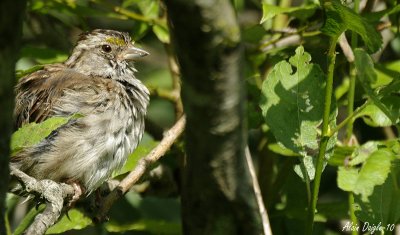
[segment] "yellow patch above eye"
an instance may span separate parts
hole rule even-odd
[[[115,37],[110,37],[106,39],[106,43],[107,42],[111,44],[118,45],[116,46],[121,46],[126,45],[125,41],[123,39]]]

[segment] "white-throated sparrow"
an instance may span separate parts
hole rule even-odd
[[[47,65],[41,70],[35,72],[21,79],[16,86],[15,124],[17,128],[28,122],[41,122],[53,116],[69,116],[79,113],[80,117],[72,119],[54,131],[46,138],[35,146],[23,150],[11,159],[11,164],[29,175],[38,179],[50,179],[58,182],[77,183],[84,187],[89,194],[109,178],[112,172],[122,167],[128,156],[137,146],[144,131],[144,119],[149,101],[149,91],[134,75],[135,69],[129,65],[130,61],[149,54],[143,50],[134,47],[128,34],[116,31],[99,29],[82,34],[70,57],[64,63]]]

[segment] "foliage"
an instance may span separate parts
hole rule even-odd
[[[11,140],[11,149],[12,155],[23,149],[34,145],[38,143],[43,139],[51,134],[51,132],[56,131],[58,127],[62,126],[68,122],[69,118],[61,117],[54,117],[49,119],[48,119],[43,122],[39,124],[34,123],[30,123],[21,128],[14,133]],[[25,137],[29,136],[29,138]]]
[[[330,226],[349,219],[362,233],[363,224],[378,226],[379,222],[386,232],[391,232],[392,225],[400,223],[399,183],[400,177],[399,165],[400,142],[398,138],[400,111],[400,38],[398,32],[399,6],[390,0],[381,0],[379,11],[373,5],[360,9],[359,0],[348,4],[342,1],[270,1],[234,0],[242,30],[244,77],[247,89],[249,147],[258,164],[258,177],[274,234],[297,234],[314,230],[314,234],[339,234],[346,228]],[[76,35],[77,28],[84,30],[95,28],[114,28],[129,32],[135,40],[150,50],[152,56],[137,64],[138,76],[153,91],[148,118],[155,126],[147,129],[145,138],[122,170],[114,174],[115,179],[120,179],[136,165],[138,160],[149,152],[159,141],[152,129],[162,131],[172,125],[177,115],[176,96],[179,92],[178,76],[171,61],[174,57],[164,4],[158,0],[134,0],[114,1],[96,0],[56,1],[32,0],[29,4],[28,17],[24,28],[25,42],[17,65],[20,77],[41,68],[41,64],[59,62],[66,58],[74,40],[68,35]],[[180,141],[159,164],[168,169],[169,174],[151,178],[151,172],[135,188],[138,193],[130,192],[116,204],[108,223],[96,227],[82,208],[70,210],[70,219],[63,217],[48,233],[60,233],[73,230],[74,234],[124,233],[129,234],[181,234],[179,194],[179,166],[183,155]],[[38,142],[68,120],[53,118],[40,124],[28,124],[13,135],[12,148],[14,152]],[[349,48],[344,47],[341,35],[348,39]],[[383,31],[391,35],[382,38]],[[349,53],[354,55],[354,60],[348,58]]]

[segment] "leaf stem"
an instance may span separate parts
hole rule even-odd
[[[356,70],[355,65],[353,60],[350,64],[350,69],[349,73],[350,77],[350,84],[348,94],[348,104],[347,109],[348,117],[345,119],[348,120],[346,127],[346,136],[345,143],[348,144],[353,134],[353,121],[354,123],[353,117],[361,110],[365,107],[368,101],[364,103],[362,107],[360,107],[354,112],[354,104],[356,84]],[[349,192],[349,209],[350,219],[355,226],[358,222],[356,215],[355,217],[354,204],[354,196],[352,192]],[[351,38],[351,48],[354,50],[358,45],[358,37],[356,32],[352,31]],[[354,10],[357,14],[359,11],[360,0],[354,0]],[[358,233],[356,230],[352,231],[352,235],[357,235]]]
[[[12,235],[10,224],[9,219],[8,211],[4,214],[4,218],[6,230],[6,234],[8,235]]]
[[[354,120],[353,119],[367,106],[371,101],[369,98],[364,104],[359,107],[349,115],[340,123],[332,130],[329,132],[328,136],[331,137],[342,128],[347,124],[352,123],[353,123]],[[348,126],[347,127],[348,129]]]
[[[348,200],[349,205],[349,209],[350,219],[355,227],[358,222],[356,215],[355,217],[354,205],[353,207],[354,203],[354,196],[352,192],[349,192],[348,195],[349,195]],[[352,230],[352,235],[357,235],[358,233],[358,231],[356,230]]]
[[[275,18],[273,24],[273,29],[280,29],[286,27],[288,20],[288,16],[283,14],[278,14]],[[283,0],[279,1],[279,7],[283,7],[283,8],[291,6],[292,2],[291,0]]]
[[[327,78],[325,92],[324,111],[323,115],[322,132],[322,136],[321,140],[319,153],[317,158],[316,169],[311,202],[308,209],[308,217],[306,227],[306,234],[311,235],[313,230],[314,218],[315,213],[317,204],[322,172],[323,168],[323,164],[326,150],[329,138],[329,119],[331,111],[331,107],[333,87],[333,77],[335,64],[336,54],[336,50],[335,52],[338,37],[331,39],[330,46],[328,53],[328,65]]]
[[[350,64],[350,82],[347,100],[348,100],[347,111],[348,117],[352,117],[353,116],[354,108],[355,87],[356,85],[356,71],[355,67],[354,62]],[[347,122],[346,131],[346,143],[349,141],[353,133],[353,122],[351,121],[349,122]]]
[[[354,98],[355,94],[356,78],[356,70],[355,65],[353,60],[351,63],[350,61],[350,73],[349,71],[350,79],[350,84],[348,94],[348,103],[347,110],[348,116],[352,116],[354,109]],[[353,133],[353,122],[348,122],[346,129],[346,143],[349,141]],[[358,40],[357,33],[353,31],[352,30],[351,39],[351,48],[354,50],[358,45]],[[355,0],[354,3],[354,11],[358,13],[359,11],[360,0]]]
[[[302,174],[303,174],[306,187],[307,197],[307,201],[309,205],[311,202],[311,187],[310,178],[307,171],[305,164],[303,159],[301,159],[300,167]]]

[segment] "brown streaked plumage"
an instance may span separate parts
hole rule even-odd
[[[59,64],[52,64],[21,79],[16,87],[15,127],[19,128],[24,124],[32,122],[41,122],[53,116],[61,116],[68,117],[77,113],[83,115],[76,119],[72,119],[67,123],[51,133],[48,137],[35,146],[23,150],[11,159],[11,164],[37,179],[50,179],[60,182],[77,182],[84,186],[89,193],[93,191],[109,178],[112,172],[122,167],[127,157],[137,146],[144,131],[144,119],[149,99],[148,89],[134,76],[135,69],[127,63],[133,59],[147,55],[145,51],[133,47],[128,34],[110,30],[95,30],[81,36],[72,54],[66,62]]]

